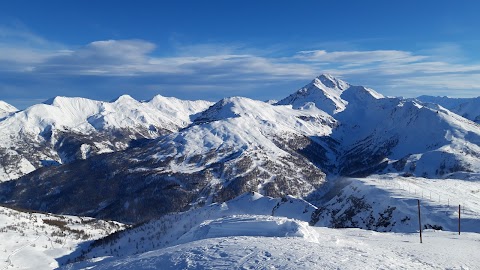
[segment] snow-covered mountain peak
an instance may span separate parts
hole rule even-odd
[[[0,101],[0,118],[7,116],[12,113],[18,111],[18,109],[12,105],[9,104],[1,100]]]
[[[350,84],[329,74],[321,74],[312,81],[312,83],[314,83],[318,85],[321,84],[326,87],[336,89],[342,90],[342,91],[350,87]]]
[[[205,110],[214,104],[213,102],[202,100],[184,100],[173,97],[167,97],[160,95],[155,95],[152,99],[148,101],[148,104],[163,112],[167,113],[175,117],[184,121],[189,122],[190,115],[196,114]]]
[[[375,164],[375,169],[384,168],[397,171],[405,170],[416,175],[427,177],[436,177],[458,171],[478,171],[478,155],[470,153],[478,153],[480,138],[480,129],[477,125],[441,107],[423,103],[415,100],[396,98],[384,98],[367,88],[351,87],[341,96],[349,102],[348,107],[335,118],[342,124],[334,133],[337,140],[341,141],[346,149],[350,149],[342,158],[345,162],[342,173],[351,172],[354,167],[358,172]]]
[[[78,122],[83,121],[84,118],[97,113],[100,111],[103,102],[79,97],[72,97],[58,96],[44,102],[44,104],[50,106],[58,108],[62,111],[62,118],[73,118],[74,122]]]
[[[124,94],[120,96],[112,101],[111,103],[123,103],[140,102],[138,101],[129,95],[128,94]]]
[[[156,95],[151,99],[147,102],[153,105],[163,105],[166,103],[175,102],[180,101],[180,100],[174,97],[168,97],[164,96],[157,94],[159,95]]]
[[[84,125],[86,118],[97,113],[101,110],[101,106],[102,102],[82,98],[72,97],[56,97],[46,101],[41,104],[37,104],[6,118],[0,122],[0,126],[2,130],[0,136],[8,136],[12,135],[15,137],[19,136],[19,133],[26,133],[35,136],[42,132],[47,128],[51,127],[74,129],[80,129],[84,131],[91,131],[91,127]]]
[[[264,102],[243,97],[229,97],[221,100],[203,112],[195,119],[194,123],[204,123],[222,120],[230,120],[237,119],[237,122],[241,122],[251,128],[255,126],[263,130],[274,128],[278,131],[284,131],[289,130],[293,132],[305,132],[310,134],[311,129],[318,131],[323,130],[322,135],[325,132],[329,133],[332,125],[335,121],[331,116],[315,107],[312,103],[307,103],[295,110],[288,106],[276,106]],[[296,130],[292,129],[294,126]]]
[[[213,105],[199,115],[195,120],[196,123],[209,122],[231,118],[237,117],[241,115],[245,115],[249,112],[255,109],[255,107],[262,103],[262,105],[269,105],[265,103],[260,101],[255,101],[247,98],[241,97],[231,97],[227,98],[224,98]]]
[[[8,112],[13,112],[18,111],[18,109],[12,105],[4,101],[0,100],[0,110]]]
[[[384,98],[383,94],[380,94],[372,89],[362,86],[355,86],[334,77],[328,74],[322,74],[314,79],[313,81],[286,98],[275,104],[278,105],[291,105],[295,109],[301,109],[309,106],[308,103],[313,103],[317,108],[326,112],[331,115],[344,111],[350,102],[357,104],[360,106],[366,106],[367,103],[373,100]]]
[[[173,98],[165,98],[161,103],[159,97],[154,98],[151,102],[140,102],[127,95],[123,95],[111,102],[100,101],[77,97],[70,97],[58,96],[13,114],[9,112],[2,116],[0,110],[0,154],[7,156],[6,149],[12,148],[17,152],[10,152],[10,160],[17,160],[8,164],[0,164],[0,181],[16,178],[46,164],[44,161],[54,163],[66,163],[78,159],[84,159],[93,155],[126,149],[131,140],[148,138],[152,139],[164,134],[177,131],[191,123],[190,117],[208,108],[213,103],[205,101],[185,101]]]
[[[330,75],[326,74],[322,74],[294,93],[286,98],[275,104],[278,105],[291,105],[295,109],[301,108],[308,102],[313,102],[316,106],[318,108],[330,114],[334,114],[344,110],[347,104],[341,97],[342,92],[349,88],[349,84]]]

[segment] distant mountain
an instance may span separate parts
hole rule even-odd
[[[19,110],[13,106],[5,102],[0,100],[0,119],[5,117],[17,111]]]
[[[318,108],[332,115],[342,111],[346,108],[348,101],[342,97],[345,90],[352,88],[357,88],[357,86],[353,86],[328,74],[322,74],[316,78],[310,83],[289,96],[276,103],[278,105],[292,105],[293,108],[298,109],[304,106],[308,103],[313,103]],[[383,98],[383,96],[368,88],[363,88],[377,98]]]
[[[173,98],[157,96],[148,102],[139,102],[128,96],[122,96],[112,102],[105,102],[79,98],[58,97],[10,115],[0,120],[0,181],[15,179],[40,167],[67,163],[99,154],[126,149],[132,141],[144,139],[152,139],[164,134],[176,131],[188,125],[191,121],[190,117],[210,106],[211,102],[201,101],[184,101]],[[16,109],[4,106],[11,111]]]
[[[439,105],[455,113],[475,122],[480,125],[480,96],[475,98],[451,98],[444,96],[445,97],[433,96],[428,96],[424,95],[416,98],[422,102],[430,103],[434,103]]]
[[[329,137],[338,142],[337,153],[338,175],[355,176],[364,176],[374,173],[398,172],[427,177],[440,177],[457,172],[476,172],[480,170],[480,158],[478,154],[480,149],[480,131],[479,126],[468,122],[447,110],[413,100],[407,100],[399,98],[387,98],[371,89],[361,86],[354,86],[328,75],[323,74],[316,78],[310,83],[293,94],[277,103],[277,105],[292,105],[293,108],[301,110],[307,104],[311,104],[332,114],[338,124]],[[469,111],[471,115],[476,115],[473,108],[479,109],[480,106],[473,106],[477,99],[450,100],[449,106]]]

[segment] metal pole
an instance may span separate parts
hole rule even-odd
[[[460,236],[461,230],[461,206],[459,203],[458,212],[458,233]]]
[[[419,225],[420,239],[420,243],[422,243],[422,230],[421,219],[420,204],[420,200],[417,200],[418,208],[418,215]]]

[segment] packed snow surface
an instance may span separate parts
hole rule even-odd
[[[99,262],[84,262],[68,266],[66,269],[373,269],[477,269],[480,264],[480,258],[477,254],[480,241],[480,234],[466,233],[461,235],[451,232],[443,232],[430,230],[423,233],[423,244],[419,244],[419,237],[417,233],[408,234],[380,233],[356,229],[309,228],[310,237],[278,236],[278,232],[269,231],[270,227],[264,232],[262,226],[264,221],[260,218],[257,229],[244,236],[233,236],[203,239],[116,260],[107,259]],[[243,228],[241,223],[238,223],[239,229]],[[250,236],[251,234],[264,236]],[[278,230],[284,229],[279,226]]]

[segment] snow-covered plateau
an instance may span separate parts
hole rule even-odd
[[[478,98],[458,99],[422,96],[415,99],[384,96],[370,88],[354,85],[324,73],[284,99],[266,102],[240,97],[229,97],[215,102],[182,100],[160,96],[147,101],[138,101],[125,94],[110,103],[77,97],[57,97],[22,110],[0,101],[0,261],[1,269],[220,269],[480,269],[480,258],[475,253],[480,246],[480,134]],[[418,238],[423,230],[423,244]]]

